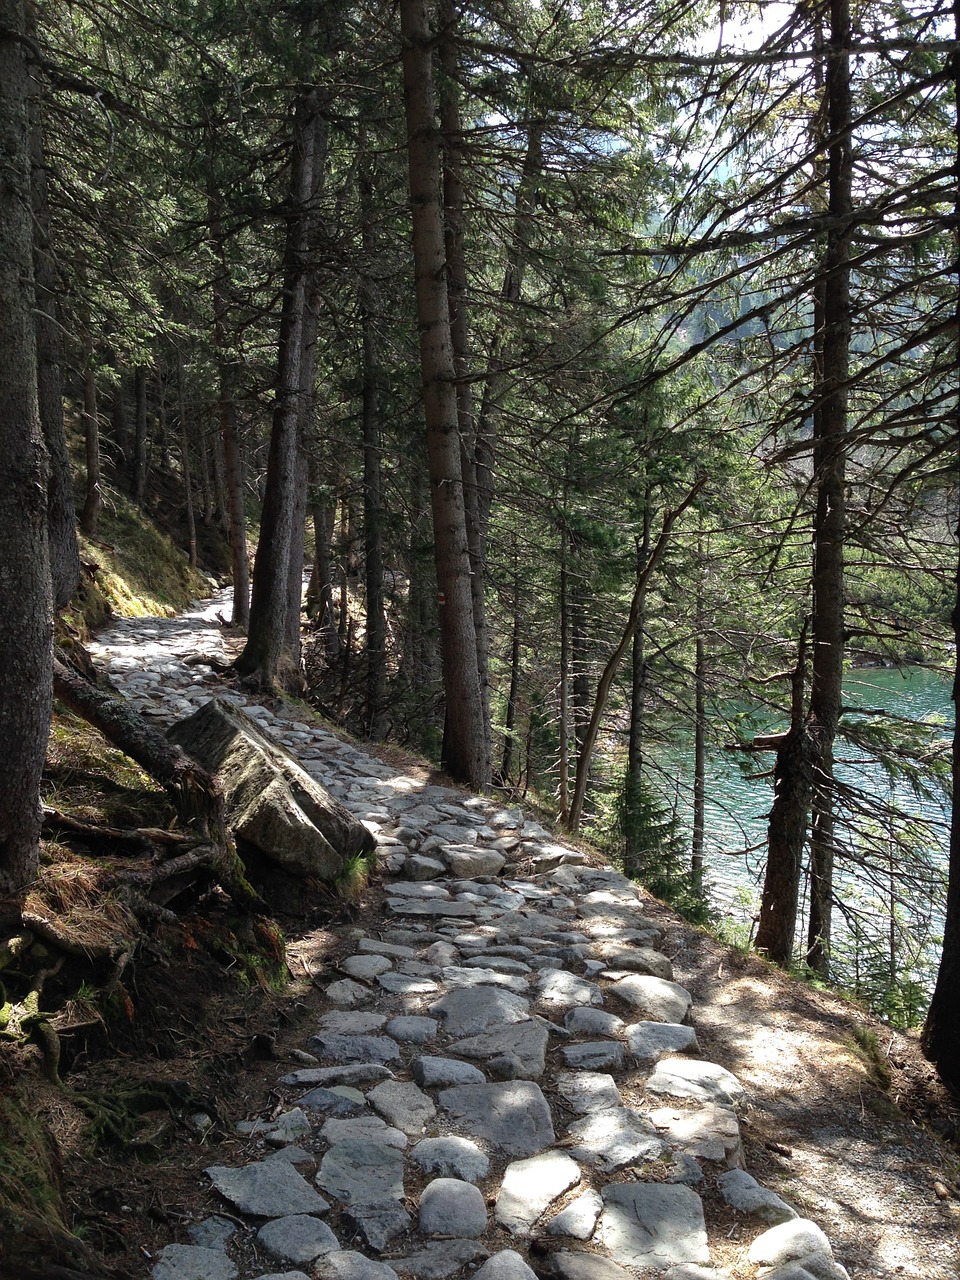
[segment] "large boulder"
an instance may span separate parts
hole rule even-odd
[[[284,881],[332,881],[341,871],[346,857],[371,851],[376,846],[373,834],[306,772],[298,761],[238,707],[214,698],[168,731],[168,737],[222,779],[227,819],[252,879],[261,883],[270,898],[284,897],[289,906],[291,894],[280,889]],[[269,873],[279,871],[280,879]]]

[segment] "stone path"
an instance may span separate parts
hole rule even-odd
[[[205,1170],[227,1212],[193,1223],[184,1242],[167,1245],[150,1267],[151,1280],[441,1280],[458,1274],[478,1280],[618,1280],[649,1275],[678,1280],[728,1280],[731,1272],[711,1267],[711,1251],[734,1211],[757,1223],[757,1238],[732,1264],[738,1276],[764,1275],[770,1280],[844,1280],[824,1233],[744,1171],[737,1111],[745,1093],[733,1074],[699,1057],[691,995],[674,980],[658,926],[644,918],[634,884],[609,867],[595,868],[516,808],[419,783],[312,724],[277,715],[228,688],[213,687],[202,656],[224,657],[217,613],[230,610],[223,593],[180,618],[119,621],[90,648],[125,697],[162,723],[188,715],[214,693],[244,708],[375,833],[387,884],[386,915],[375,935],[361,936],[329,986],[313,1034],[276,1087],[285,1104],[239,1126],[250,1144],[247,1163]]]

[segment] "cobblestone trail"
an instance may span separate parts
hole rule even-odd
[[[757,1237],[733,1266],[737,1274],[773,1280],[844,1280],[825,1234],[744,1171],[737,1113],[745,1092],[733,1074],[699,1056],[692,998],[674,979],[658,925],[644,918],[634,885],[614,869],[593,867],[516,808],[416,781],[308,722],[277,715],[228,688],[216,695],[239,704],[375,833],[387,882],[386,916],[374,935],[359,936],[339,978],[323,991],[314,1033],[276,1085],[287,1106],[272,1118],[244,1121],[250,1159],[238,1167],[214,1165],[205,1170],[227,1212],[193,1223],[185,1241],[169,1243],[148,1267],[152,1280],[440,1280],[457,1275],[484,1280],[608,1280],[660,1276],[673,1280],[727,1280],[731,1273],[711,1266],[711,1250],[723,1235],[718,1219],[734,1210],[757,1223]],[[229,595],[221,594],[179,618],[119,621],[90,648],[126,698],[163,724],[188,715],[212,696],[207,657],[224,658],[218,614],[229,612]]]

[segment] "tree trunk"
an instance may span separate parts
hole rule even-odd
[[[61,611],[79,586],[80,568],[75,505],[64,425],[62,388],[63,341],[59,317],[59,299],[62,293],[55,257],[49,238],[48,171],[44,153],[41,96],[35,92],[30,101],[30,125],[31,190],[33,217],[33,257],[36,299],[36,348],[39,415],[49,461],[47,505],[48,539],[54,610]],[[28,36],[35,37],[35,12],[32,5],[25,10]]]
[[[80,527],[88,537],[94,538],[102,502],[100,459],[99,423],[95,369],[93,360],[94,352],[92,337],[87,332],[83,340],[83,417],[86,467],[85,486],[85,498],[80,520]]]
[[[446,710],[442,763],[452,777],[483,791],[489,783],[488,736],[479,676],[461,461],[455,368],[445,276],[445,246],[440,191],[440,139],[434,117],[434,85],[431,48],[433,37],[424,0],[401,0],[400,8],[404,86],[418,320],[440,620],[441,649]]]
[[[935,1066],[939,1075],[953,1089],[960,1092],[960,555],[956,567],[954,605],[951,619],[954,637],[955,667],[952,694],[955,717],[951,762],[952,784],[952,802],[950,830],[948,884],[943,941],[937,981],[923,1031],[922,1046],[925,1055]],[[957,356],[960,363],[960,242],[956,242],[957,254],[955,262],[956,288]],[[951,60],[956,102],[960,100],[960,53],[955,50]],[[960,46],[960,0],[954,0],[955,39]],[[960,172],[960,118],[955,118],[957,171]],[[960,406],[954,406],[955,432],[960,438]],[[960,221],[960,188],[955,193],[955,214]],[[960,548],[960,517],[956,529],[957,544]]]
[[[805,624],[800,640],[797,662],[792,677],[791,718],[790,728],[778,748],[774,769],[774,797],[768,824],[768,851],[755,946],[781,967],[788,967],[792,961],[799,896],[799,887],[812,781],[810,751],[804,716],[804,697],[806,674],[806,628]]]
[[[440,85],[439,90],[439,117],[442,136],[442,187],[447,293],[456,388],[467,539],[471,568],[471,588],[483,725],[487,733],[483,771],[488,777],[491,769],[489,644],[485,599],[486,547],[489,505],[481,502],[477,472],[477,455],[469,361],[468,286],[465,247],[463,159],[463,136],[459,89],[459,59],[455,32],[459,17],[453,0],[438,0]],[[492,483],[492,458],[489,475]]]
[[[648,581],[667,548],[674,523],[694,501],[706,481],[702,479],[697,481],[681,503],[675,508],[665,513],[659,536],[644,565],[639,571],[627,622],[620,640],[604,667],[598,683],[589,722],[587,726],[577,763],[576,780],[567,826],[570,831],[578,830],[588,783],[592,757],[610,690],[624,655],[632,640],[638,624]]]
[[[697,549],[698,553],[695,616],[694,727],[694,759],[691,864],[692,881],[697,891],[701,891],[703,879],[705,827],[706,721],[706,649],[704,633],[704,596],[702,572],[703,561],[702,540],[698,538]]]
[[[131,482],[133,498],[138,507],[142,507],[145,494],[147,470],[148,440],[148,422],[147,369],[142,365],[137,365],[135,372],[135,427]]]
[[[363,732],[372,740],[381,740],[386,734],[386,622],[384,594],[383,523],[381,490],[380,371],[376,326],[374,283],[367,277],[361,280],[359,301],[362,331],[362,350],[363,526],[366,610],[366,690]],[[377,259],[374,232],[373,182],[368,163],[365,159],[359,178],[362,244],[367,263],[373,264]]]
[[[646,589],[644,584],[639,602],[638,617],[632,644],[631,692],[627,770],[625,782],[625,807],[642,795],[647,665],[645,653]],[[641,574],[650,552],[651,516],[651,487],[648,481],[645,487],[641,537],[637,540],[636,555],[637,575]],[[628,820],[625,825],[625,865],[637,865],[639,856],[637,823]]]
[[[48,462],[38,404],[30,158],[28,150],[31,84],[27,66],[27,46],[15,37],[24,34],[24,9],[21,0],[0,0],[0,152],[4,159],[0,187],[0,411],[0,566],[3,606],[0,612],[0,739],[6,744],[4,765],[0,770],[0,926],[18,923],[23,894],[37,874],[40,822],[39,788],[51,711],[52,611],[47,525]]]
[[[335,502],[331,501],[317,474],[317,463],[308,456],[308,470],[315,544],[314,549],[315,561],[314,566],[315,602],[316,618],[320,630],[324,652],[328,662],[334,662],[339,654],[339,640],[334,613],[331,549],[335,523]]]
[[[193,490],[190,450],[190,438],[189,405],[186,392],[186,380],[182,357],[178,354],[177,367],[177,380],[180,451],[184,488],[184,499],[188,538],[188,556],[190,565],[195,568],[197,564],[197,548],[195,506]]]
[[[312,349],[308,352],[309,325],[308,306],[311,299],[312,254],[317,216],[316,199],[322,166],[321,123],[318,113],[319,92],[315,87],[301,93],[295,106],[287,225],[284,258],[284,281],[275,397],[260,534],[256,555],[247,644],[236,662],[237,669],[250,685],[270,689],[285,682],[294,664],[289,650],[290,578],[298,484],[306,484],[300,460],[304,399],[310,395],[309,379]]]
[[[509,786],[513,769],[513,761],[517,731],[517,705],[520,679],[521,629],[521,582],[519,557],[516,534],[513,535],[513,564],[514,584],[512,606],[513,624],[509,667],[510,675],[504,726],[504,738],[500,772],[500,779],[504,785]]]
[[[825,976],[829,967],[834,852],[833,775],[834,744],[841,712],[845,634],[844,567],[847,411],[851,328],[850,301],[850,270],[853,160],[851,131],[852,109],[849,65],[851,37],[849,0],[830,0],[831,28],[827,50],[826,88],[829,131],[828,150],[829,213],[831,220],[823,272],[823,330],[822,381],[814,398],[820,409],[815,415],[814,476],[818,494],[815,518],[812,626],[812,677],[808,725],[812,751],[811,897],[807,964]]]
[[[112,360],[114,374],[111,384],[111,428],[113,442],[116,448],[116,471],[125,473],[129,481],[132,465],[130,432],[127,412],[126,383],[127,379],[125,363],[118,354],[113,353]]]
[[[569,539],[566,527],[562,527],[561,532],[558,611],[560,632],[558,720],[559,746],[558,769],[559,773],[558,820],[565,827],[569,818],[570,773],[570,748],[571,730],[570,715],[571,659],[569,589]]]
[[[230,545],[233,588],[232,625],[246,628],[249,619],[250,597],[250,579],[243,484],[243,459],[237,426],[235,396],[236,358],[230,347],[228,333],[227,263],[221,222],[219,197],[213,193],[208,200],[211,239],[218,266],[218,274],[214,280],[212,290],[214,341],[217,354],[218,378],[218,413],[224,460],[227,532]]]

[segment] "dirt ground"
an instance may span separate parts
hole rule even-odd
[[[673,961],[676,979],[693,993],[698,1038],[705,1056],[734,1071],[749,1093],[741,1124],[748,1171],[825,1228],[837,1257],[858,1280],[955,1280],[960,1274],[960,1156],[957,1146],[960,1111],[920,1052],[917,1036],[896,1033],[851,1003],[793,979],[757,957],[723,946],[650,898],[644,907],[668,932],[664,949]]]

